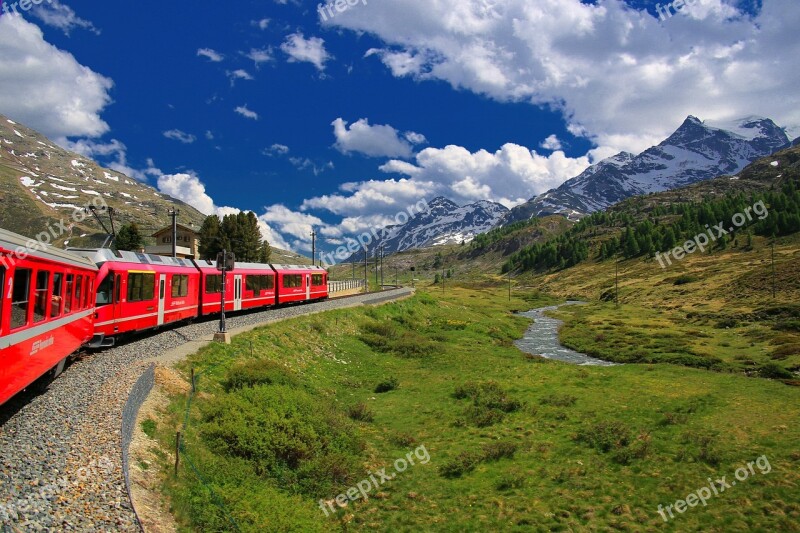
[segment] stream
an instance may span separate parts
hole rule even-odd
[[[615,363],[597,359],[575,351],[563,346],[558,340],[558,330],[563,321],[545,316],[545,312],[557,309],[561,306],[546,306],[517,314],[534,319],[534,323],[530,325],[522,338],[513,342],[523,352],[536,355],[540,355],[548,359],[552,359],[574,364],[581,365],[614,366]],[[567,301],[564,305],[580,305],[586,302],[574,301]]]

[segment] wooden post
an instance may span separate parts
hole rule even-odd
[[[181,436],[181,432],[177,430],[176,436],[175,459],[175,467],[174,469],[176,477],[178,474],[179,460],[180,446]]]
[[[191,369],[191,388],[192,392],[195,392],[195,372],[193,366]]]

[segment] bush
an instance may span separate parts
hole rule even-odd
[[[613,461],[622,464],[628,464],[634,459],[643,458],[649,453],[651,439],[649,433],[643,433],[633,439],[630,429],[621,422],[617,421],[603,421],[583,428],[576,436],[577,440],[585,442],[590,446],[605,453],[611,452]]]
[[[296,386],[299,382],[292,372],[278,363],[270,360],[254,360],[233,368],[228,371],[225,381],[222,384],[225,391],[229,392],[248,387],[254,387],[260,385],[279,385]]]
[[[387,392],[398,389],[399,383],[395,377],[391,377],[384,380],[377,384],[374,390],[375,393],[382,393]]]
[[[527,481],[527,477],[524,473],[517,469],[512,469],[502,474],[495,484],[495,489],[502,491],[523,488]]]
[[[470,472],[475,469],[481,458],[480,455],[473,452],[465,452],[467,451],[461,453],[451,460],[444,464],[439,469],[440,475],[444,477],[451,478],[461,477],[464,474]]]
[[[776,363],[769,362],[771,363],[765,363],[759,370],[759,376],[762,377],[772,379],[790,379],[794,377],[792,373]]]
[[[366,404],[361,402],[351,406],[348,410],[348,416],[352,419],[357,421],[368,422],[372,422],[374,419],[374,415]]]
[[[156,421],[151,418],[147,418],[141,422],[141,428],[144,433],[150,438],[154,438],[156,430]]]
[[[247,465],[256,475],[273,478],[277,485],[286,487],[288,491],[314,496],[319,493],[336,494],[356,481],[354,473],[359,471],[365,443],[358,437],[357,428],[322,398],[304,389],[296,389],[283,385],[255,385],[217,396],[212,404],[204,405],[198,434],[216,454],[233,458]]]
[[[513,441],[506,440],[504,441],[496,441],[488,443],[483,446],[483,459],[486,461],[495,461],[504,458],[513,458],[519,446]]]
[[[578,399],[574,396],[567,394],[559,394],[555,393],[542,398],[540,402],[545,405],[551,405],[559,407],[569,407],[575,404]]]
[[[677,277],[673,283],[676,286],[685,284],[692,283],[698,280],[696,276],[685,274]]]
[[[472,399],[472,405],[465,411],[465,416],[469,422],[478,427],[487,427],[503,420],[504,414],[518,410],[523,404],[512,398],[494,381],[482,382],[484,383],[467,382],[456,387],[453,396],[457,399]]]

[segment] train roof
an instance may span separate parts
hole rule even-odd
[[[19,248],[24,248],[27,255],[50,260],[58,262],[67,263],[71,265],[93,270],[97,270],[96,265],[88,259],[79,255],[60,249],[3,229],[0,229],[0,247],[4,248],[12,252],[16,251]],[[36,242],[36,247],[30,248],[27,246],[31,241]]]
[[[193,262],[189,259],[126,251],[117,251],[105,248],[101,249],[90,249],[68,248],[69,251],[87,258],[98,265],[108,262],[117,262],[137,264],[144,264],[162,266],[184,267],[195,268]]]
[[[308,270],[324,272],[326,270],[323,268],[318,266],[306,265],[297,265],[275,264],[271,265],[277,270],[301,270],[306,271]]]
[[[325,268],[308,265],[296,265],[272,264],[245,262],[235,261],[235,271],[240,269],[261,270],[267,270],[272,271],[272,269],[283,271],[317,271],[324,272]],[[194,260],[200,268],[216,268],[216,262],[211,260]]]

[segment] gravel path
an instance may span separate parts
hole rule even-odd
[[[179,327],[80,358],[68,367],[43,395],[33,396],[27,393],[13,399],[0,409],[0,531],[140,531],[126,491],[121,462],[121,412],[132,386],[147,366],[145,361],[166,351],[215,332],[219,322],[212,320]],[[409,295],[413,290],[402,288],[381,293],[364,295],[228,317],[228,329],[233,329],[304,314],[363,304],[379,303]]]

